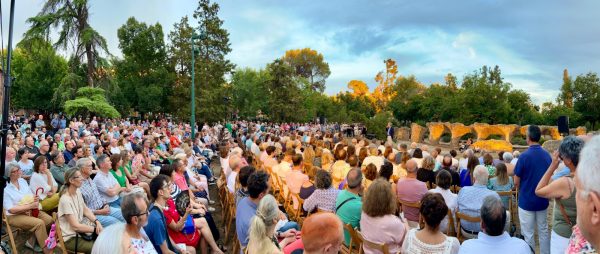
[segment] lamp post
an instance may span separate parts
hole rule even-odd
[[[193,141],[195,138],[195,69],[194,71],[195,63],[195,55],[197,51],[194,47],[194,40],[197,39],[203,39],[206,37],[203,32],[199,35],[198,35],[194,33],[191,37],[191,49],[192,53],[191,70],[191,137]]]

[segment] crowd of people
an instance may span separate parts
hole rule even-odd
[[[93,118],[67,120],[57,114],[46,127],[43,116],[11,125],[7,146],[5,174],[9,181],[5,189],[3,204],[9,225],[34,233],[24,245],[38,252],[51,253],[47,240],[51,223],[59,224],[65,247],[72,251],[88,253],[221,253],[234,251],[220,244],[220,225],[213,219],[214,205],[226,197],[210,195],[209,188],[213,185],[232,196],[235,208],[235,239],[241,253],[338,253],[344,249],[363,248],[365,253],[382,253],[378,246],[383,245],[391,253],[533,253],[594,253],[600,246],[600,137],[565,137],[557,150],[551,154],[540,147],[541,130],[532,124],[527,130],[528,149],[523,152],[501,152],[497,154],[467,149],[460,154],[418,144],[394,143],[392,137],[382,141],[368,139],[364,136],[346,137],[338,125],[267,123],[241,121],[200,125],[193,139],[191,126],[165,119],[138,121]],[[550,226],[547,220],[550,201],[554,204]],[[458,214],[474,218],[479,222],[458,219]],[[213,174],[216,165],[221,167],[220,174]],[[363,242],[362,247],[357,244],[356,233]],[[517,211],[513,212],[512,201],[516,201]]]

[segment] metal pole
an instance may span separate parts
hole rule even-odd
[[[191,68],[191,136],[193,142],[195,138],[195,71],[194,69],[195,63],[194,36],[193,34],[190,40],[191,42],[192,63]]]
[[[15,0],[11,0],[10,14],[9,29],[9,35],[7,49],[7,61],[5,73],[3,107],[2,117],[1,136],[0,164],[0,208],[3,208],[3,200],[4,188],[5,188],[7,179],[4,177],[5,171],[5,164],[6,152],[7,132],[9,128],[8,124],[10,95],[10,88],[12,80],[11,73],[12,42],[13,34],[14,9],[15,5]]]

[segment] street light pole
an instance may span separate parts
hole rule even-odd
[[[193,142],[195,139],[195,72],[194,68],[195,64],[195,57],[194,40],[196,37],[194,33],[191,38],[191,49],[192,53],[191,70],[191,137]]]

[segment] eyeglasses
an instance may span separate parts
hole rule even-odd
[[[133,215],[136,216],[141,216],[146,215],[150,212],[147,210],[143,213]]]

